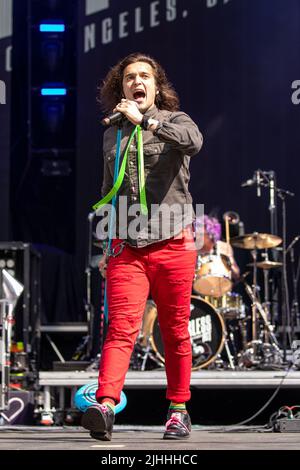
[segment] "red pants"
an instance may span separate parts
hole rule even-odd
[[[157,306],[159,323],[164,346],[165,362],[167,381],[167,399],[177,402],[184,402],[190,399],[190,387],[191,365],[192,358],[190,337],[188,329],[190,313],[190,299],[196,259],[196,251],[190,235],[185,234],[183,238],[175,238],[165,241],[156,243],[144,248],[133,248],[126,244],[124,249],[117,257],[109,259],[107,271],[107,293],[109,317],[108,333],[105,340],[101,357],[99,375],[99,387],[96,394],[97,401],[104,397],[112,397],[118,404],[125,379],[134,345],[141,326],[144,311],[149,292]],[[114,240],[114,246],[121,240]]]

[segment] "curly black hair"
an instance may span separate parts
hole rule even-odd
[[[177,94],[172,85],[168,80],[165,72],[161,65],[154,59],[148,55],[137,52],[129,55],[121,60],[114,66],[109,71],[100,87],[100,93],[99,100],[104,112],[111,112],[120,101],[123,96],[123,90],[122,86],[123,78],[123,72],[128,65],[138,62],[146,62],[153,68],[157,89],[158,87],[159,92],[156,96],[155,103],[158,108],[171,111],[175,111],[179,109],[179,99]]]

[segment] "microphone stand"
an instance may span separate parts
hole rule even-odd
[[[254,176],[252,181],[256,181],[257,191],[257,196],[260,197],[260,187],[265,187],[269,189],[269,205],[268,209],[270,214],[270,232],[273,236],[278,234],[277,198],[276,197],[277,188],[276,179],[276,174],[273,170],[265,171],[259,169],[254,172]],[[278,295],[276,279],[276,273],[271,274],[268,270],[265,274],[265,285],[271,285],[270,294],[270,310],[271,308],[270,316],[273,322],[279,317],[278,310]],[[278,252],[276,249],[272,249],[272,256],[274,261],[278,261]]]
[[[269,171],[268,174],[269,178],[270,200],[269,208],[270,214],[270,222],[271,234],[276,235],[278,234],[277,211],[276,200],[275,194],[276,196],[276,175],[274,171]]]
[[[276,176],[274,171],[267,171],[257,170],[254,174],[256,179],[259,196],[260,192],[259,190],[260,186],[270,188],[270,199],[269,210],[270,212],[271,234],[276,236],[278,231],[277,220],[277,214],[276,195],[282,200],[282,237],[283,241],[282,254],[282,284],[281,288],[282,292],[282,321],[284,362],[286,360],[287,340],[287,324],[288,322],[292,332],[294,334],[293,320],[291,324],[291,319],[289,306],[288,295],[287,268],[287,262],[286,258],[287,254],[286,241],[286,196],[294,196],[294,193],[277,187],[276,182]],[[273,308],[275,301],[277,305],[277,293],[274,292],[274,286],[273,284],[272,300]],[[300,259],[297,272],[296,281],[298,281],[300,268]],[[278,256],[277,252],[273,249],[274,258],[277,260]],[[294,288],[297,287],[297,282]],[[298,303],[296,299],[297,305],[298,307]]]
[[[300,316],[298,299],[297,286],[299,278],[300,257],[298,263],[297,270],[295,270],[295,259],[294,246],[299,240],[298,235],[292,242],[288,248],[286,253],[290,252],[291,269],[292,277],[293,293],[293,297],[291,309],[291,316],[293,327],[295,326],[295,319],[296,321],[296,327],[299,328],[300,326]],[[292,336],[294,332],[293,329]]]
[[[270,213],[270,233],[273,235],[278,235],[278,225],[277,204],[276,193],[277,189],[276,178],[276,174],[273,170],[261,172],[266,185],[269,189],[269,205],[268,209]],[[266,283],[271,284],[271,289],[270,315],[272,319],[272,322],[275,322],[275,318],[277,321],[279,316],[278,309],[278,286],[277,288],[278,273],[274,272],[269,274],[268,270],[265,275],[266,279],[265,280]],[[279,256],[278,251],[275,249],[271,250],[273,260],[278,262]]]
[[[93,345],[93,339],[94,317],[94,307],[92,303],[91,292],[92,292],[91,283],[91,279],[92,271],[91,267],[92,249],[92,228],[93,220],[96,212],[91,212],[88,216],[88,237],[87,254],[85,274],[86,276],[86,301],[85,308],[87,315],[88,332],[87,351],[87,355],[91,360]]]
[[[273,170],[265,171],[259,169],[254,172],[254,176],[252,181],[256,181],[257,189],[257,195],[259,198],[261,194],[260,187],[265,187],[269,188],[269,200],[270,200],[268,209],[270,213],[270,233],[273,235],[278,235],[277,211],[276,196],[277,187],[276,182],[276,175]]]
[[[281,199],[282,203],[282,264],[282,284],[281,288],[282,294],[282,321],[283,343],[283,360],[286,361],[287,344],[288,326],[290,327],[290,335],[289,342],[291,345],[294,332],[293,321],[291,323],[291,318],[289,304],[289,297],[287,275],[287,258],[286,235],[286,197],[295,195],[289,191],[280,188],[276,188],[277,195]]]

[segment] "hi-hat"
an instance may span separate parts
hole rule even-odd
[[[235,237],[230,240],[230,243],[234,246],[238,248],[249,249],[260,249],[273,248],[279,245],[283,241],[280,237],[271,234],[261,233],[254,232],[254,233],[242,235],[242,236]]]
[[[271,269],[278,268],[282,267],[282,263],[273,261],[266,260],[264,261],[260,261],[256,263],[257,268],[259,268],[267,270]],[[254,266],[254,263],[250,263],[246,265],[252,267]]]

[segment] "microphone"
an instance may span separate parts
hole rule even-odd
[[[286,254],[290,251],[296,242],[300,239],[300,235],[296,236],[290,244],[288,248],[286,250]]]
[[[256,182],[256,178],[252,178],[254,179],[249,179],[242,183],[241,186],[241,187],[245,187],[254,185]]]
[[[260,170],[256,171],[256,176],[257,192],[257,197],[260,197],[261,196],[261,192],[260,183],[261,185],[260,171],[258,171]]]
[[[108,126],[116,124],[120,122],[124,116],[121,112],[116,112],[111,114],[106,117],[101,121],[102,125]]]

